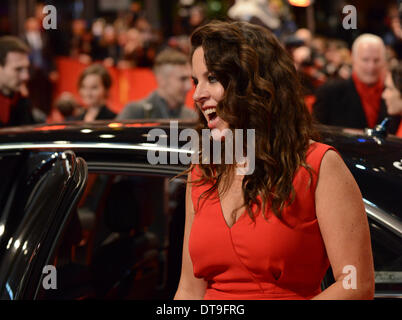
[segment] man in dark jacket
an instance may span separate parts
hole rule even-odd
[[[23,97],[21,93],[22,86],[25,86],[29,78],[29,59],[28,57],[29,49],[22,41],[15,37],[9,36],[0,37],[0,127],[9,126],[14,126],[28,124],[33,124],[34,120],[30,108],[30,104],[27,98]]]
[[[385,104],[381,96],[384,86],[385,64],[385,47],[381,38],[371,34],[363,34],[354,41],[352,48],[353,69],[352,78],[345,80],[337,80],[329,82],[318,89],[316,96],[316,101],[313,107],[313,113],[316,119],[322,124],[360,129],[367,128],[372,128],[383,120],[388,115],[386,109]],[[389,132],[394,133],[397,129],[400,121],[400,117],[391,117],[391,122],[389,125]]]

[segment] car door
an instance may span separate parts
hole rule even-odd
[[[389,299],[402,298],[402,223],[398,218],[371,204],[366,202],[366,211],[368,214],[374,262],[375,274],[375,299]]]
[[[88,173],[85,161],[70,151],[58,151],[34,150],[30,151],[22,150],[9,151],[0,153],[0,293],[0,299],[34,299],[46,275],[45,271],[55,249],[55,245],[69,220],[86,184]]]

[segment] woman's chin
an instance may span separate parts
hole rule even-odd
[[[211,133],[213,140],[218,141],[224,141],[226,136],[229,132],[228,133],[229,129],[228,127],[221,126],[223,127],[212,128]]]
[[[225,136],[227,132],[226,130],[229,130],[229,125],[223,120],[218,116],[215,117],[215,118],[211,120],[207,118],[206,119],[207,123],[207,127],[210,129],[211,133],[212,139],[216,141],[221,141],[225,140]]]

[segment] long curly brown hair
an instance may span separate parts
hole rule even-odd
[[[253,203],[257,205],[258,210],[263,210],[265,219],[265,209],[268,205],[279,219],[284,207],[293,201],[295,193],[292,182],[296,171],[302,165],[312,174],[312,170],[305,161],[310,139],[318,140],[319,136],[314,127],[312,119],[304,103],[300,83],[292,59],[274,35],[265,28],[245,22],[230,22],[214,21],[196,29],[191,36],[192,55],[199,46],[203,48],[205,61],[208,71],[215,76],[225,89],[223,99],[217,104],[217,114],[228,123],[230,129],[255,129],[255,169],[253,174],[243,176],[242,187],[245,205],[250,216],[254,221],[256,212],[252,210]],[[203,164],[201,151],[198,165],[201,172],[201,179],[189,181],[196,184],[213,183],[211,187],[199,197],[207,197],[220,186],[224,191],[228,189],[235,169],[235,165],[219,164]],[[198,133],[201,137],[201,130],[207,128],[207,122],[199,109]],[[187,171],[192,171],[194,164]]]

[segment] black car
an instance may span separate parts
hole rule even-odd
[[[138,121],[134,122],[110,122],[78,123],[7,128],[0,131],[0,299],[171,299],[177,287],[180,273],[185,210],[185,175],[177,176],[187,168],[182,164],[151,164],[148,157],[150,152],[174,158],[190,152],[183,148],[184,142],[171,144],[169,121]],[[337,148],[356,179],[362,192],[370,225],[376,273],[376,298],[402,297],[402,150],[402,140],[395,137],[338,128],[321,127],[322,141]],[[158,129],[167,144],[147,141],[151,129]],[[179,124],[179,132],[195,124],[183,122]],[[328,277],[322,284],[328,285]]]

